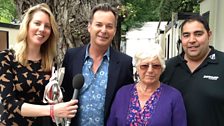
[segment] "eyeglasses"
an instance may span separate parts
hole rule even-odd
[[[142,64],[141,66],[140,64],[140,69],[145,70],[147,70],[149,67],[150,66],[154,69],[160,69],[161,67],[161,65],[159,64]]]

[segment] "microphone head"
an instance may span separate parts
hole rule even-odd
[[[76,89],[81,89],[84,83],[84,76],[82,74],[78,74],[74,76],[72,82],[73,88]]]

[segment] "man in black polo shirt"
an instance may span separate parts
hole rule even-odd
[[[211,32],[208,24],[205,19],[201,16],[193,16],[188,19],[184,21],[181,27],[181,37],[183,49],[183,53],[179,55],[168,60],[166,64],[166,69],[161,77],[161,81],[166,83],[180,90],[183,96],[187,113],[188,122],[188,126],[224,126],[224,53],[214,49],[214,47],[208,45],[211,37]]]

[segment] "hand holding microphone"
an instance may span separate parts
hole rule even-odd
[[[82,87],[84,83],[84,76],[82,74],[78,74],[74,76],[72,82],[72,83],[74,90],[72,99],[77,99],[78,97],[79,91]],[[66,124],[66,126],[69,126],[71,122],[71,119],[67,119]]]
[[[54,113],[53,111],[55,117],[62,118],[66,117],[67,118],[73,118],[77,112],[78,107],[77,102],[78,104],[78,100],[76,98],[75,100],[71,100],[67,102],[63,102],[55,104],[54,107],[54,111],[53,109]],[[60,124],[64,124],[66,123],[62,123]]]

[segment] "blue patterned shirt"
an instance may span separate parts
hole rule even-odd
[[[108,77],[109,57],[109,48],[107,51],[104,55],[104,56],[100,65],[95,74],[92,70],[93,63],[93,59],[90,56],[88,51],[89,47],[89,45],[86,50],[86,54],[82,72],[84,76],[85,80],[85,82],[81,90],[80,89],[79,104],[80,104],[79,109],[79,125],[82,126],[103,126],[104,124],[104,107],[106,92]]]

